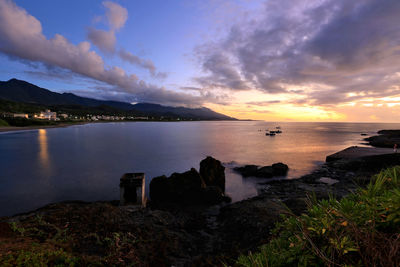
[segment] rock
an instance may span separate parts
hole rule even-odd
[[[256,165],[246,165],[243,167],[237,167],[233,169],[238,172],[244,177],[254,176],[255,177],[270,178],[276,176],[283,176],[287,175],[288,169],[289,169],[287,165],[282,163],[276,163],[271,166],[265,166],[258,168],[258,166]]]
[[[274,176],[274,172],[272,166],[265,166],[263,167],[262,167],[258,169],[256,175],[254,176],[261,177],[269,178]]]
[[[165,176],[156,177],[151,180],[150,185],[150,197],[152,201],[157,202],[167,202],[192,203],[197,202],[201,194],[201,189],[205,187],[204,182],[199,174],[196,169],[192,168],[191,170],[183,173],[174,173],[168,178]]]
[[[363,139],[367,141],[368,141],[370,145],[377,147],[380,147],[393,148],[394,144],[400,144],[400,130],[380,130],[382,131],[378,131],[379,136],[373,136]]]
[[[208,187],[202,189],[202,192],[199,201],[207,205],[214,205],[219,203],[225,201],[225,197],[221,189],[217,186],[206,186]]]
[[[200,162],[200,174],[205,182],[206,186],[215,186],[219,187],[224,193],[225,189],[225,167],[223,166],[222,165],[220,161],[215,159],[212,157],[208,156],[208,157]]]
[[[240,173],[242,176],[247,177],[252,176],[256,176],[257,170],[258,170],[258,166],[256,165],[246,165],[242,167],[235,167],[234,170]]]
[[[273,175],[276,176],[286,176],[289,169],[287,165],[282,163],[274,163],[276,164],[272,164]]]
[[[150,196],[151,200],[156,206],[173,204],[186,205],[213,205],[222,202],[230,202],[230,198],[224,195],[224,193],[220,187],[222,182],[225,182],[225,175],[222,176],[224,169],[220,162],[210,157],[208,157],[205,162],[203,160],[202,169],[206,176],[208,184],[219,184],[207,186],[199,172],[193,168],[189,171],[182,173],[174,173],[168,178],[165,176],[156,177],[151,180],[150,185]]]
[[[149,195],[152,201],[157,202],[164,201],[164,200],[169,198],[170,194],[169,184],[170,184],[166,176],[164,174],[163,176],[155,177],[151,180],[149,187],[150,187],[149,191]]]
[[[338,180],[327,177],[321,177],[321,178],[316,181],[318,181],[322,183],[329,184],[327,185],[332,185],[337,183],[340,181]]]

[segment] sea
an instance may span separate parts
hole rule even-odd
[[[233,171],[233,167],[248,164],[254,164],[262,166],[280,162],[287,164],[290,170],[287,176],[277,179],[294,179],[311,172],[325,161],[326,156],[350,146],[365,146],[364,138],[375,134],[380,129],[400,129],[400,124],[371,123],[286,122],[243,121],[201,121],[197,122],[130,122],[96,123],[59,128],[31,130],[0,133],[0,216],[8,216],[33,210],[50,203],[69,200],[97,201],[119,199],[119,180],[124,173],[133,172],[145,172],[147,193],[152,177],[186,171],[193,167],[199,169],[199,162],[207,156],[212,156],[221,161],[226,168],[226,192],[235,202],[257,195],[266,179],[254,178],[243,178]],[[283,133],[273,136],[265,136],[266,130],[276,130],[278,126]]]

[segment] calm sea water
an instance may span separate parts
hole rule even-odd
[[[363,136],[359,133],[375,134],[379,129],[400,129],[400,124],[328,123],[277,123],[254,121],[255,122],[157,122],[105,123],[81,125],[64,128],[44,129],[0,134],[0,216],[28,211],[42,206],[48,203],[66,200],[110,200],[119,198],[119,179],[124,172],[145,172],[147,188],[151,178],[160,175],[186,171],[192,167],[199,168],[199,162],[209,154],[222,161],[226,167],[226,191],[235,201],[257,195],[257,180],[245,179],[231,171],[232,167],[243,164],[269,165],[276,162],[283,162],[289,165],[290,169],[287,179],[296,178],[311,171],[324,161],[327,155],[352,145],[361,145]],[[265,136],[265,129],[273,129],[280,125],[283,133],[274,137]]]

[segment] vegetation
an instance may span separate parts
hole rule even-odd
[[[53,125],[57,125],[57,122],[53,121],[45,120],[34,119],[18,118],[6,117],[2,119],[10,126],[24,127],[25,126],[42,126]]]
[[[240,256],[236,263],[239,266],[397,266],[400,256],[400,166],[384,170],[372,178],[370,184],[364,189],[360,189],[355,193],[340,200],[333,198],[318,201],[310,198],[308,212],[299,216],[289,215],[284,218],[283,222],[278,224],[273,232],[274,238],[267,244],[262,246],[259,252]]]
[[[1,266],[7,267],[10,266],[58,266],[77,266],[80,264],[80,260],[76,257],[72,256],[71,254],[67,253],[62,249],[53,250],[49,249],[45,249],[38,247],[40,248],[33,248],[27,251],[23,250],[16,252],[18,253],[10,254],[5,256],[0,260]]]
[[[5,126],[9,126],[9,124],[4,120],[0,119],[0,127]]]

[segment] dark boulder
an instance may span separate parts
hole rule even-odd
[[[244,177],[248,177],[250,176],[264,178],[270,178],[276,176],[286,176],[289,169],[287,165],[282,163],[276,163],[271,166],[264,166],[259,168],[257,165],[246,165],[242,167],[235,167],[234,170],[238,172]]]
[[[274,176],[274,171],[272,167],[270,166],[266,166],[259,168],[257,171],[255,176],[258,177],[262,177],[269,178]]]
[[[191,203],[198,202],[197,198],[198,199],[201,195],[202,189],[205,185],[200,175],[195,168],[190,169],[192,170],[182,173],[173,173],[168,179],[166,176],[154,177],[150,183],[150,197],[152,201],[157,202],[178,202],[185,203],[183,202]]]
[[[170,185],[169,181],[165,175],[162,176],[156,177],[154,177],[151,181],[149,187],[149,193],[151,200],[155,202],[164,201],[169,198],[171,194],[170,192],[169,185]]]
[[[283,163],[274,163],[276,164],[272,164],[273,176],[286,176],[289,169],[287,165]]]
[[[220,186],[212,185],[207,186],[202,177],[196,169],[192,168],[191,170],[183,173],[174,173],[168,178],[165,176],[156,177],[151,180],[150,185],[150,197],[153,204],[157,206],[175,204],[182,205],[213,205],[222,202],[230,202],[230,198],[225,195]],[[211,158],[207,164],[203,164],[203,172],[208,174],[208,183],[214,182],[213,183],[221,182],[222,178],[225,182],[224,176],[221,178],[221,167],[224,168],[222,165],[218,166],[220,162]],[[213,166],[215,170],[209,170],[206,166]],[[210,176],[214,178],[216,179],[210,179]]]
[[[240,173],[242,176],[247,177],[252,176],[256,176],[258,170],[258,166],[256,165],[246,165],[242,167],[235,167],[234,170]]]
[[[225,167],[223,166],[222,165],[220,161],[215,159],[212,157],[208,156],[208,157],[200,162],[200,174],[205,182],[206,186],[216,186],[220,188],[223,193],[225,190]]]
[[[217,186],[208,186],[205,188],[203,188],[200,197],[199,202],[208,205],[214,205],[222,202],[225,201],[225,196],[221,189]]]

